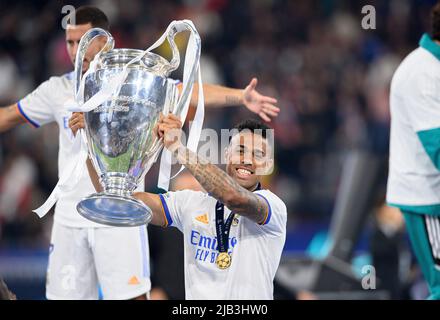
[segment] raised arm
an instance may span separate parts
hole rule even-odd
[[[14,104],[9,106],[0,108],[0,133],[4,132],[20,124],[25,122],[18,109],[18,104]]]
[[[206,108],[229,107],[244,106],[251,111],[257,114],[265,121],[270,122],[272,117],[276,117],[280,110],[276,105],[277,101],[275,98],[260,94],[256,89],[258,82],[257,78],[253,78],[249,84],[243,89],[236,89],[217,85],[207,84],[203,85],[205,104]],[[198,86],[196,83],[193,89],[190,106],[196,109],[198,98]]]

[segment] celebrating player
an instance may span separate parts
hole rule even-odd
[[[60,198],[55,209],[54,223],[52,231],[46,290],[47,299],[98,299],[98,283],[100,284],[105,299],[146,299],[146,293],[150,290],[148,240],[145,226],[132,228],[117,228],[96,224],[80,216],[76,210],[76,204],[94,190],[86,171],[74,191]],[[15,104],[0,109],[0,133],[26,121],[36,128],[55,121],[60,128],[59,135],[60,147],[58,165],[60,172],[72,156],[68,153],[73,142],[68,124],[70,116],[66,102],[73,99],[73,72],[57,77],[52,77],[43,83],[34,91]],[[254,79],[244,90],[234,89],[211,85],[204,86],[206,107],[219,107],[227,105],[243,105],[269,122],[271,116],[276,116],[279,110],[275,105],[276,100],[259,94],[255,89],[258,80]],[[67,25],[66,32],[67,50],[73,64],[80,39],[90,28],[99,27],[108,30],[108,19],[102,11],[95,7],[86,6],[76,9],[76,25]],[[86,54],[83,72],[86,71],[95,54],[99,51],[104,43],[97,39]]]

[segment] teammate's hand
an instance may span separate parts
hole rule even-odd
[[[272,117],[278,116],[280,109],[274,105],[277,103],[277,99],[270,97],[261,95],[255,88],[256,88],[258,82],[257,78],[253,78],[247,87],[243,91],[243,104],[251,111],[257,114],[265,121],[270,122]]]
[[[166,115],[168,116],[163,116],[163,114],[160,114],[160,118],[158,123],[156,127],[156,132],[159,138],[163,138],[164,146],[172,152],[176,151],[181,145],[181,139],[182,129],[181,131],[182,123],[178,117],[172,114]]]
[[[82,128],[85,128],[84,115],[83,113],[79,112],[74,112],[69,120],[68,125],[69,123],[69,127],[72,131],[74,135],[75,137],[77,132],[77,131]]]

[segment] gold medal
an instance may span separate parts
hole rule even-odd
[[[230,267],[232,258],[231,255],[226,252],[221,252],[217,257],[216,262],[217,266],[221,269],[226,269]]]

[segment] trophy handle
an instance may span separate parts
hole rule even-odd
[[[114,40],[111,34],[103,29],[99,28],[92,28],[83,35],[80,41],[77,52],[75,62],[75,67],[74,71],[75,75],[74,82],[75,85],[74,90],[75,98],[78,102],[83,103],[82,98],[83,90],[80,90],[83,85],[81,85],[83,77],[82,71],[84,59],[85,55],[90,44],[94,39],[100,36],[107,36],[107,41],[105,45],[98,53],[95,58],[104,52],[111,51],[114,47]],[[91,69],[92,63],[89,67],[89,71]],[[80,94],[80,96],[77,95]]]
[[[182,21],[176,21],[170,25],[170,29],[167,35],[168,43],[169,41],[173,54],[170,64],[175,68],[177,68],[180,61],[179,51],[175,43],[174,39],[177,34],[184,31],[189,31],[194,39],[195,47],[192,53],[187,51],[185,58],[185,64],[191,58],[187,56],[193,56],[194,61],[193,61],[190,72],[188,77],[183,79],[183,90],[172,113],[182,118],[185,108],[186,103],[190,97],[194,82],[195,82],[199,64],[201,52],[201,38],[193,24],[184,20]]]

